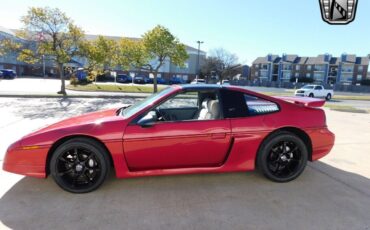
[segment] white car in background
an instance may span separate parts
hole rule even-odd
[[[201,79],[197,78],[199,79],[195,79],[189,84],[206,84],[205,80],[203,79]]]
[[[295,96],[317,97],[324,98],[327,100],[330,100],[334,95],[334,91],[330,89],[326,89],[321,85],[306,85],[301,88],[295,91]]]
[[[230,85],[230,81],[228,80],[223,80],[222,83],[222,85]],[[220,85],[221,83],[222,82],[218,82],[216,83]]]

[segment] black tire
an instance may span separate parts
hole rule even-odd
[[[309,97],[313,98],[315,96],[313,95],[315,94],[311,93],[310,92]]]
[[[329,101],[330,101],[332,97],[330,93],[328,95],[327,93],[326,100]]]
[[[278,132],[272,135],[265,140],[262,144],[258,153],[257,160],[257,166],[260,171],[269,179],[276,182],[288,182],[298,177],[304,170],[307,163],[308,155],[307,147],[303,141],[299,137],[292,133],[283,131],[285,132]]]
[[[55,150],[50,161],[50,172],[55,182],[63,189],[69,192],[76,193],[85,193],[93,191],[99,187],[105,180],[108,174],[109,174],[110,166],[108,155],[109,154],[101,144],[93,140],[86,138],[75,138],[65,142]]]

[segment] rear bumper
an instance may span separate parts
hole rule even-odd
[[[321,128],[309,131],[309,135],[312,143],[312,161],[318,160],[319,159],[325,156],[330,152],[334,145],[335,139],[335,135],[325,127],[326,128]]]

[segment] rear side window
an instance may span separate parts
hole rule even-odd
[[[235,91],[227,90],[222,90],[221,92],[223,108],[223,113],[225,118],[232,118],[252,116],[259,115],[267,114],[279,111],[279,106],[275,103],[261,98]]]
[[[279,108],[277,104],[273,102],[256,97],[249,95],[245,94],[244,97],[247,105],[248,111],[248,115],[252,116],[254,115],[258,115],[271,113],[279,111]]]

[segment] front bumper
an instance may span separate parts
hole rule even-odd
[[[42,178],[46,178],[46,163],[47,155],[49,150],[49,146],[39,146],[36,148],[27,148],[19,146],[15,147],[10,146],[7,152],[4,159],[3,166],[3,170],[6,171],[18,174],[35,177]]]

